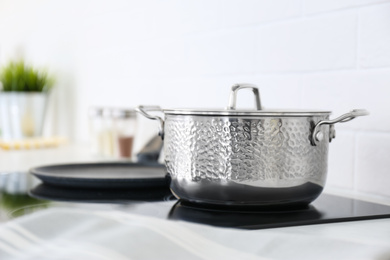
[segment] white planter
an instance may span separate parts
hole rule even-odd
[[[0,92],[0,126],[2,134],[1,137],[5,140],[20,139],[28,137],[41,136],[42,132],[45,115],[48,96],[48,93],[30,92]]]

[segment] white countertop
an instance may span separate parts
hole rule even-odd
[[[180,221],[175,221],[126,212],[116,209],[102,211],[94,208],[49,208],[0,224],[0,260],[13,259],[390,259],[390,219],[369,220],[337,223],[256,230],[242,230],[214,227]],[[91,156],[86,145],[67,145],[59,148],[23,151],[0,151],[0,172],[13,171],[25,171],[32,167],[48,164],[110,160]],[[367,200],[358,194],[342,194],[342,190],[328,189],[325,192]],[[368,198],[369,201],[378,202],[373,198]]]

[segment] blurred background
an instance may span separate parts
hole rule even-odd
[[[141,104],[161,106],[165,108],[194,107],[192,108],[224,108],[227,104],[230,86],[238,82],[254,83],[259,86],[263,105],[268,108],[295,108],[332,110],[334,118],[355,108],[364,108],[371,112],[370,116],[356,119],[349,124],[336,124],[337,138],[330,144],[328,179],[327,187],[384,199],[390,199],[390,8],[390,1],[368,0],[194,0],[141,1],[115,0],[110,1],[84,0],[51,1],[46,0],[0,0],[0,65],[5,65],[9,60],[22,58],[27,62],[46,69],[56,78],[50,99],[44,130],[45,135],[63,136],[73,143],[89,143],[88,112],[91,107],[134,107]],[[139,118],[134,150],[140,149],[148,139],[158,131],[155,123]],[[239,94],[238,107],[253,107],[253,96],[245,91]]]

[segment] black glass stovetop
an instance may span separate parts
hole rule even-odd
[[[127,206],[127,212],[133,212],[135,208],[143,207],[150,210],[143,210],[143,212],[155,212],[149,209],[158,208],[160,212],[157,217],[173,220],[178,220],[222,227],[229,227],[245,229],[258,229],[282,227],[317,224],[376,219],[383,218],[390,218],[390,206],[327,194],[323,194],[307,207],[301,208],[266,209],[262,208],[245,208],[213,207],[190,203],[175,199],[170,192],[168,187],[155,189],[127,189],[123,190],[119,189],[111,190],[87,189],[71,189],[40,184],[29,191],[29,195],[35,198],[47,200],[77,203],[86,203],[119,204]],[[137,205],[137,207],[130,206]]]
[[[390,206],[383,205],[347,198],[327,194],[323,194],[309,206],[302,208],[276,209],[269,210],[263,209],[257,210],[253,208],[246,210],[232,210],[220,208],[219,209],[205,208],[198,205],[191,204],[181,201],[177,202],[170,212],[169,218],[224,227],[233,227],[247,229],[257,229],[283,227],[304,225],[330,223],[363,220],[383,218],[390,218]]]
[[[172,195],[169,189],[169,183],[152,187],[144,186],[137,187],[133,185],[125,188],[112,188],[108,189],[94,188],[87,188],[49,185],[42,183],[30,186],[32,176],[24,173],[11,173],[9,174],[0,174],[0,222],[8,221],[16,217],[30,214],[37,211],[55,207],[68,208],[76,207],[87,208],[91,207],[101,210],[120,210],[131,213],[152,216],[172,220],[178,220],[214,226],[247,229],[258,229],[282,227],[317,224],[376,219],[383,218],[390,218],[390,206],[327,194],[323,194],[308,206],[299,208],[239,208],[207,206],[178,200]]]

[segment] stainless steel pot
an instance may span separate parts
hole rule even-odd
[[[258,88],[250,84],[237,84],[232,87],[227,109],[218,110],[198,109],[171,109],[161,110],[165,115],[165,119],[149,113],[157,108],[141,106],[136,110],[149,119],[158,120],[160,124],[160,134],[164,141],[165,164],[171,177],[171,189],[175,196],[183,200],[208,204],[259,206],[306,205],[318,197],[322,191],[326,180],[329,142],[335,137],[334,123],[345,122],[369,113],[365,110],[353,110],[333,120],[329,120],[330,111],[276,110],[262,110]],[[236,110],[237,91],[244,88],[249,88],[253,91],[255,98],[256,110]]]

